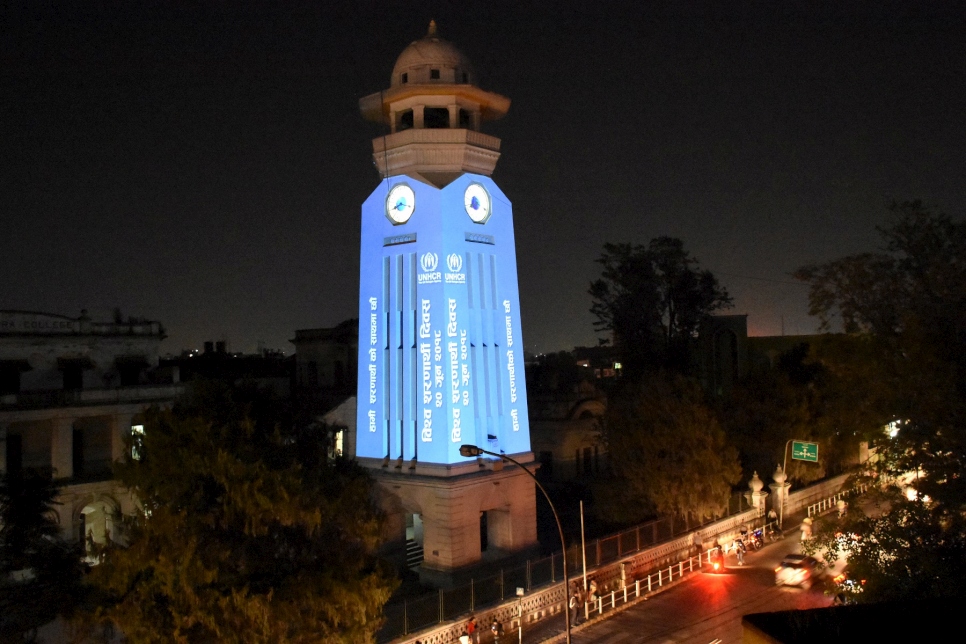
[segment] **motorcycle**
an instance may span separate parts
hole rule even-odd
[[[763,530],[760,528],[753,531],[749,542],[751,546],[754,550],[759,550],[764,544],[764,537]]]
[[[724,560],[724,555],[720,548],[718,548],[712,553],[711,557],[712,573],[723,573],[725,569]]]

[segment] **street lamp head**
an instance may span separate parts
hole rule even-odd
[[[480,456],[483,452],[482,449],[474,445],[465,444],[461,445],[459,451],[461,456],[466,457]]]

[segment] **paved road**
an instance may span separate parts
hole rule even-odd
[[[746,556],[746,566],[738,567],[733,557],[728,557],[726,574],[701,573],[688,578],[677,586],[636,605],[617,615],[575,632],[572,638],[573,644],[606,644],[675,643],[706,644],[719,640],[724,644],[738,644],[741,640],[741,619],[745,614],[827,606],[832,602],[823,593],[822,584],[817,584],[810,590],[774,586],[774,568],[786,553],[800,551],[799,535],[792,533],[785,539]]]

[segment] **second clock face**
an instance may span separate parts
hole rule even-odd
[[[404,224],[409,220],[413,213],[415,208],[415,196],[413,191],[408,185],[400,183],[392,187],[387,197],[386,204],[386,212],[387,216],[394,225]]]
[[[491,204],[489,195],[483,186],[477,183],[473,183],[468,186],[464,194],[464,203],[466,211],[473,222],[482,224],[487,220],[491,213]]]

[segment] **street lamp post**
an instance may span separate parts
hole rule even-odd
[[[571,644],[571,631],[569,601],[570,597],[569,580],[567,568],[566,543],[559,516],[547,492],[533,473],[516,460],[506,455],[482,449],[474,445],[463,444],[460,448],[460,455],[466,457],[472,457],[487,454],[515,464],[531,477],[546,499],[554,516],[558,529],[562,550],[564,597],[564,611],[566,629],[566,643]]]

